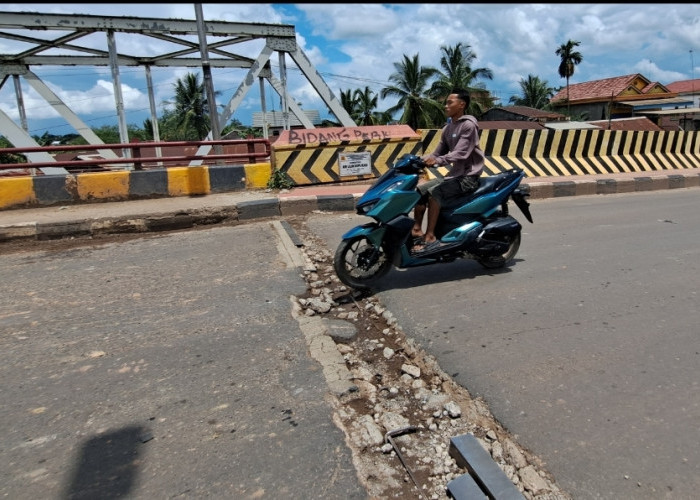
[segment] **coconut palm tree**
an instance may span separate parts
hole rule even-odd
[[[438,72],[438,78],[431,86],[428,93],[433,98],[440,101],[450,94],[453,89],[460,88],[468,90],[474,94],[468,112],[479,117],[484,109],[493,106],[493,100],[481,102],[486,95],[484,83],[475,81],[481,78],[492,80],[493,72],[487,68],[471,68],[477,56],[468,44],[464,46],[460,42],[453,46],[440,46],[441,53],[440,66],[443,70]]]
[[[357,111],[357,105],[356,101],[354,97],[354,92],[357,92],[350,89],[344,90],[340,89],[340,100],[341,104],[347,113],[355,120],[355,116]]]
[[[201,140],[206,137],[210,129],[209,107],[205,95],[204,83],[199,83],[199,74],[188,73],[183,77],[178,79],[174,85],[175,94],[174,101],[175,108],[173,116],[179,133],[183,140]]]
[[[521,88],[522,96],[511,95],[509,102],[516,105],[526,106],[538,109],[549,109],[549,99],[554,95],[555,89],[549,86],[547,81],[540,80],[539,77],[529,74],[527,80],[521,79],[519,83]]]
[[[377,124],[378,117],[376,111],[378,100],[378,96],[367,86],[362,90],[356,89],[353,94],[357,116],[352,116],[354,121],[359,125],[373,125]]]
[[[399,63],[394,63],[395,72],[390,75],[389,79],[393,84],[381,89],[380,94],[382,99],[390,96],[399,98],[397,104],[387,110],[392,116],[397,112],[401,112],[400,122],[409,125],[415,130],[422,128],[431,128],[435,126],[435,117],[440,115],[444,116],[441,104],[430,98],[426,93],[429,87],[429,82],[438,72],[436,68],[420,66],[419,55],[415,53],[414,57],[403,56],[403,61]]]
[[[560,63],[558,69],[559,77],[566,78],[567,98],[567,114],[570,115],[569,79],[574,73],[575,66],[581,63],[583,59],[582,53],[573,50],[574,48],[580,45],[580,41],[568,40],[566,43],[561,45],[555,52],[556,55],[560,56]]]
[[[394,123],[394,120],[392,114],[385,110],[386,111],[378,111],[373,113],[374,119],[376,124],[381,125],[385,125]]]

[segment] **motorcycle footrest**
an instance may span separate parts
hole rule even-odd
[[[442,243],[438,241],[438,244],[432,245],[432,243],[427,244],[425,248],[419,251],[412,251],[411,254],[413,256],[422,257],[429,256],[437,254],[442,253],[447,250],[454,249],[460,246],[460,243]]]

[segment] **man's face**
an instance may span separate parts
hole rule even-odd
[[[447,98],[445,103],[445,107],[446,115],[453,118],[458,117],[463,115],[464,113],[465,102],[458,98],[457,94],[450,94]]]

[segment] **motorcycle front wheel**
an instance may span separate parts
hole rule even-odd
[[[381,246],[377,247],[365,236],[358,236],[341,242],[336,251],[334,258],[334,269],[341,282],[350,287],[360,290],[367,290],[372,282],[386,274],[391,266],[391,260],[389,256]]]
[[[482,266],[488,269],[495,269],[504,267],[513,260],[519,249],[521,241],[521,234],[519,231],[511,240],[507,249],[503,254],[499,255],[478,258],[478,261]]]

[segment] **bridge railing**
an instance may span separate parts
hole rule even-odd
[[[69,160],[41,161],[29,161],[25,163],[0,163],[0,173],[12,171],[16,171],[16,175],[43,175],[43,168],[62,168],[72,173],[112,170],[145,170],[154,168],[181,167],[196,162],[201,165],[236,165],[269,161],[271,153],[271,145],[268,139],[256,139],[228,140],[155,142],[136,142],[116,144],[62,145],[36,147],[0,148],[0,153],[22,155],[30,159],[32,153],[46,153],[54,157],[74,153]],[[213,146],[207,155],[197,154],[199,146]],[[104,155],[107,150],[113,155]]]

